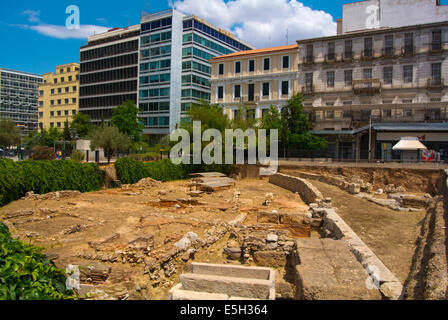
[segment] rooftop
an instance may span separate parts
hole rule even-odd
[[[217,57],[216,57],[210,60],[213,61],[226,59],[230,59],[238,57],[242,57],[256,55],[274,53],[286,51],[297,50],[298,48],[298,44],[294,44],[296,45],[291,45],[275,47],[259,49],[245,51],[237,52]]]

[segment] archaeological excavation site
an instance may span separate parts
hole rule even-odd
[[[163,183],[149,178],[132,185],[125,185],[116,180],[113,167],[106,169],[113,186],[94,192],[62,191],[45,194],[27,193],[25,197],[0,208],[0,219],[17,239],[44,248],[45,255],[60,269],[73,268],[79,270],[76,294],[82,300],[349,300],[438,300],[447,298],[447,173],[443,169],[343,166],[289,164],[281,165],[277,174],[270,176],[259,176],[259,166],[237,165],[232,174],[226,175],[212,172],[191,174],[189,179]]]

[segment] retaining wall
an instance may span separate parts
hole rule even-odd
[[[269,177],[269,182],[273,184],[293,192],[297,192],[301,196],[302,200],[308,204],[316,202],[316,200],[322,200],[323,196],[321,192],[309,182],[303,179],[279,173]]]

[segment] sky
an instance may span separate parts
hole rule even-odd
[[[194,14],[220,27],[231,31],[239,38],[258,48],[289,44],[294,44],[296,40],[336,34],[336,19],[342,18],[342,3],[354,2],[351,0],[162,0],[158,1],[136,0],[129,1],[107,0],[23,0],[19,1],[0,1],[0,38],[3,44],[0,53],[0,67],[40,74],[54,72],[57,65],[72,62],[79,62],[79,48],[86,43],[89,35],[106,31],[110,28],[121,27],[138,24],[142,10],[156,12],[173,7],[187,14]],[[70,18],[73,11],[66,13],[67,7],[74,5],[79,8],[80,26],[78,30],[66,29],[66,21],[73,22]]]

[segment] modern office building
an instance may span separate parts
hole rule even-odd
[[[210,102],[210,87],[211,67],[210,60],[216,57],[234,52],[252,49],[249,45],[236,38],[229,32],[218,28],[194,16],[187,16],[175,10],[167,10],[161,12],[143,15],[141,21],[139,84],[139,94],[138,103],[141,111],[140,118],[145,128],[144,133],[150,135],[165,135],[175,130],[179,123],[186,118],[186,112],[192,104],[198,103],[202,100]]]
[[[125,101],[129,100],[137,102],[139,46],[140,32],[140,24],[126,28],[120,28],[112,29],[105,33],[92,36],[88,38],[88,43],[80,49],[79,111],[90,116],[93,123],[100,123],[102,120],[107,121],[112,117],[113,109]]]
[[[318,156],[340,159],[364,159],[395,160],[400,158],[400,154],[391,149],[400,140],[400,136],[417,136],[430,148],[442,153],[443,158],[448,159],[448,102],[447,77],[448,7],[435,0],[367,0],[343,5],[343,19],[338,21],[338,31],[336,36],[303,40],[298,41],[299,49],[299,85],[304,98],[305,109],[310,115],[315,133],[326,137],[330,148]]]
[[[248,108],[246,117],[261,118],[263,114],[272,104],[280,109],[293,94],[299,92],[298,79],[298,45],[292,45],[239,52],[213,58],[211,62],[212,66],[212,98],[211,102],[224,106],[224,112],[232,119],[238,117],[242,105]]]
[[[11,119],[20,130],[23,135],[25,135],[32,131],[37,131],[38,127],[38,86],[42,83],[43,79],[41,75],[34,74],[18,71],[0,68],[0,119]]]
[[[53,128],[53,127],[62,129],[66,121],[71,122],[72,118],[78,112],[79,94],[79,63],[70,63],[56,66],[56,73],[51,72],[43,75],[43,83],[39,85],[39,105],[38,109],[39,115],[39,130]]]

